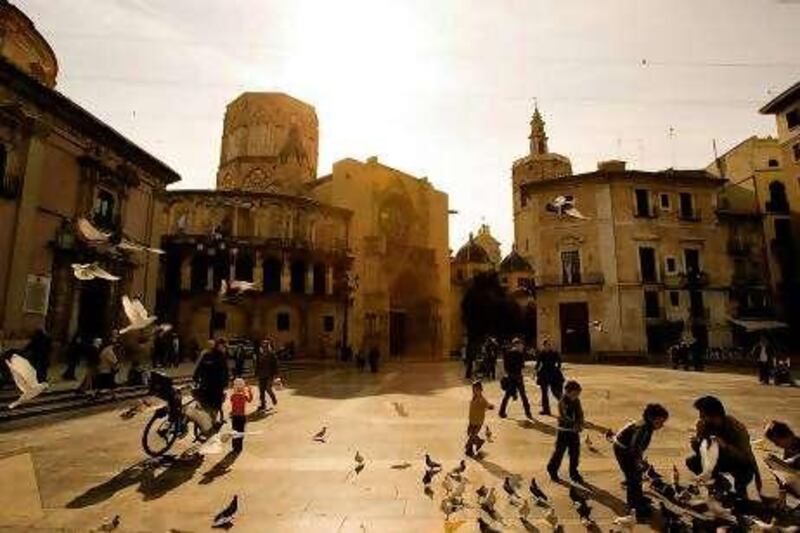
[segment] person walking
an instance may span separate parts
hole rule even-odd
[[[472,385],[472,397],[469,408],[469,415],[467,433],[467,440],[465,446],[465,454],[470,457],[474,457],[481,448],[485,442],[479,435],[481,428],[484,424],[486,411],[495,408],[492,404],[487,401],[483,394],[483,387],[481,381],[475,381]]]
[[[629,423],[616,433],[613,443],[613,450],[625,482],[628,509],[630,513],[634,513],[637,520],[650,516],[651,509],[643,495],[642,486],[642,474],[646,467],[644,454],[649,446],[653,433],[662,428],[669,416],[668,410],[659,404],[648,404],[643,411],[641,420]]]
[[[259,395],[259,405],[258,410],[266,410],[265,395],[269,396],[273,404],[273,407],[277,405],[277,398],[272,388],[274,380],[278,373],[278,362],[272,342],[268,339],[264,339],[258,349],[255,372],[258,379]]]
[[[232,448],[234,453],[240,453],[243,448],[244,433],[246,424],[246,405],[253,400],[252,390],[245,383],[243,378],[239,377],[234,380],[234,389],[230,399],[231,407],[230,415],[231,417],[231,426],[234,433],[232,440]]]
[[[97,365],[95,386],[98,391],[102,391],[107,390],[112,392],[116,385],[115,378],[119,364],[119,359],[116,352],[116,346],[118,342],[117,334],[113,333],[109,342],[100,352],[98,365]]]
[[[510,349],[504,354],[504,368],[506,375],[501,382],[501,386],[505,392],[499,410],[499,416],[504,419],[507,415],[506,411],[508,402],[511,398],[519,396],[522,402],[525,414],[528,419],[533,419],[524,384],[523,372],[525,361],[524,345],[521,339],[517,337],[513,339]]]
[[[548,340],[545,340],[540,351],[537,356],[535,365],[536,379],[541,391],[541,415],[551,415],[549,397],[550,391],[557,400],[561,400],[564,377],[561,368],[562,363],[559,353],[552,348]]]
[[[35,330],[23,351],[28,357],[37,372],[37,378],[39,382],[46,382],[49,368],[49,360],[52,344],[52,340],[43,327],[40,327]]]
[[[770,379],[771,364],[773,357],[772,352],[768,344],[766,337],[762,336],[752,350],[752,354],[757,362],[759,381],[762,384],[770,384]]]
[[[380,350],[378,346],[377,342],[373,342],[373,343],[369,350],[368,355],[368,360],[371,373],[377,373],[379,369],[380,354]]]
[[[102,344],[102,339],[98,338],[94,338],[90,344],[86,348],[86,370],[82,380],[76,390],[76,393],[94,395],[95,393],[95,381],[98,373],[98,369]]]
[[[214,347],[204,352],[199,359],[193,375],[193,380],[197,386],[198,399],[202,407],[213,413],[212,418],[219,417],[221,422],[223,418],[222,407],[225,397],[225,391],[230,379],[225,347],[226,341],[220,338],[214,341]]]
[[[62,379],[66,381],[72,381],[76,380],[76,375],[75,373],[78,366],[83,352],[85,348],[80,332],[76,332],[73,336],[67,348],[67,367],[62,375]]]
[[[556,482],[560,481],[558,472],[565,452],[569,453],[569,477],[574,482],[583,484],[584,480],[578,471],[580,448],[580,434],[584,426],[584,416],[579,396],[583,390],[577,381],[571,380],[565,384],[564,393],[558,404],[559,412],[557,432],[554,451],[547,465],[547,471],[551,479]]]

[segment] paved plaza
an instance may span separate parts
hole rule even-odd
[[[474,489],[483,484],[500,488],[505,477],[513,473],[536,478],[552,499],[566,531],[584,531],[569,501],[566,487],[549,482],[543,468],[553,444],[554,418],[540,417],[533,423],[525,421],[519,403],[512,403],[506,421],[489,412],[488,423],[495,437],[481,460],[467,460],[468,502],[473,506],[451,517],[447,525],[440,509],[442,476],[435,479],[433,500],[422,492],[423,455],[426,451],[450,469],[462,458],[470,389],[457,362],[388,364],[379,374],[358,373],[348,367],[310,368],[292,375],[278,395],[278,410],[248,425],[244,451],[234,462],[226,454],[189,457],[157,464],[146,460],[139,441],[149,412],[127,421],[118,416],[124,407],[68,420],[18,428],[0,434],[0,528],[13,531],[91,530],[113,516],[120,515],[119,531],[210,531],[211,518],[237,494],[240,506],[235,531],[418,531],[442,531],[459,525],[458,531],[477,530]],[[701,374],[658,368],[566,364],[568,378],[578,379],[584,386],[583,402],[587,417],[597,427],[617,427],[639,414],[644,402],[662,401],[673,413],[666,428],[655,435],[648,457],[661,470],[668,473],[673,463],[681,465],[693,423],[692,399],[703,393],[715,393],[755,434],[768,418],[779,417],[800,428],[800,390],[762,386],[752,375],[710,372]],[[600,452],[582,451],[582,471],[595,492],[594,516],[605,531],[613,516],[624,512],[620,479],[608,444],[596,429],[588,432]],[[524,531],[515,510],[502,495],[498,507],[504,522],[497,529]],[[500,391],[497,381],[486,384],[486,397],[499,405]],[[356,450],[366,458],[366,467],[358,476],[352,472]],[[547,532],[541,509],[533,508],[532,523]],[[312,435],[326,425],[329,437],[326,443],[312,442]],[[529,397],[538,403],[538,390],[528,381]],[[775,494],[775,484],[766,476],[766,493]],[[187,438],[175,446],[177,454],[189,447]],[[407,470],[390,468],[405,461],[412,464]]]

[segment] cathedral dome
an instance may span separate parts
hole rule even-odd
[[[58,63],[54,52],[46,40],[38,31],[31,20],[20,10],[5,0],[0,0],[0,54],[6,60],[27,74],[48,87],[53,88],[56,84],[56,79],[58,71]]]
[[[455,257],[455,261],[461,263],[491,263],[489,256],[485,250],[471,239],[469,242],[460,248]]]
[[[521,272],[532,272],[533,269],[529,262],[514,250],[505,257],[502,261],[499,268],[502,273]]]

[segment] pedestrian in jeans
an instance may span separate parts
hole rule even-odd
[[[629,512],[634,513],[638,519],[649,516],[651,509],[642,492],[642,474],[645,469],[644,453],[650,444],[653,432],[662,428],[669,416],[668,410],[659,404],[648,404],[644,409],[641,420],[629,423],[616,433],[613,444],[614,454],[625,479],[627,502]]]
[[[564,381],[564,377],[561,368],[561,359],[559,354],[551,348],[549,341],[545,340],[542,345],[542,349],[537,355],[535,367],[537,382],[541,390],[541,409],[540,414],[550,416],[551,414],[550,410],[549,395],[551,391],[553,395],[559,401],[562,396],[562,389]]]
[[[256,362],[256,374],[258,378],[259,396],[259,410],[266,410],[265,395],[269,395],[274,407],[278,402],[272,387],[275,378],[278,372],[278,363],[274,348],[270,340],[267,339],[262,342],[258,352],[258,358]]]
[[[572,481],[578,483],[585,483],[578,471],[580,446],[580,433],[583,429],[584,423],[584,415],[579,397],[582,389],[578,381],[570,380],[565,385],[564,393],[558,404],[559,412],[557,434],[554,451],[547,466],[547,471],[552,481],[560,481],[558,473],[565,452],[569,452],[569,476]]]
[[[240,453],[243,448],[243,442],[246,423],[246,416],[245,412],[247,404],[253,401],[253,397],[252,390],[247,386],[242,378],[236,378],[234,381],[234,391],[230,398],[231,408],[230,416],[232,429],[235,433],[232,439],[232,448],[235,453]]]
[[[485,415],[486,411],[495,408],[486,399],[483,395],[483,387],[481,381],[475,381],[472,385],[472,397],[469,409],[469,421],[467,431],[467,441],[465,447],[465,452],[467,456],[472,457],[478,452],[484,443],[484,440],[480,438],[479,433],[485,419]]]

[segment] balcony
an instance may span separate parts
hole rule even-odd
[[[697,288],[707,286],[709,282],[708,274],[702,271],[692,271],[680,274],[681,284],[683,287],[690,288]]]
[[[678,214],[678,218],[683,221],[694,222],[698,222],[702,220],[702,214],[700,209],[696,209],[683,209],[679,210]]]
[[[731,284],[736,287],[759,286],[763,286],[767,284],[763,273],[754,270],[750,271],[747,270],[743,272],[734,272],[731,280]]]
[[[604,281],[603,273],[599,272],[580,273],[579,279],[566,280],[562,275],[556,276],[542,276],[536,286],[541,288],[554,287],[568,287],[573,286],[577,287],[586,286],[599,286],[603,285]]]
[[[736,256],[746,256],[750,255],[753,246],[751,242],[740,239],[730,239],[727,244],[727,251],[729,255]]]

